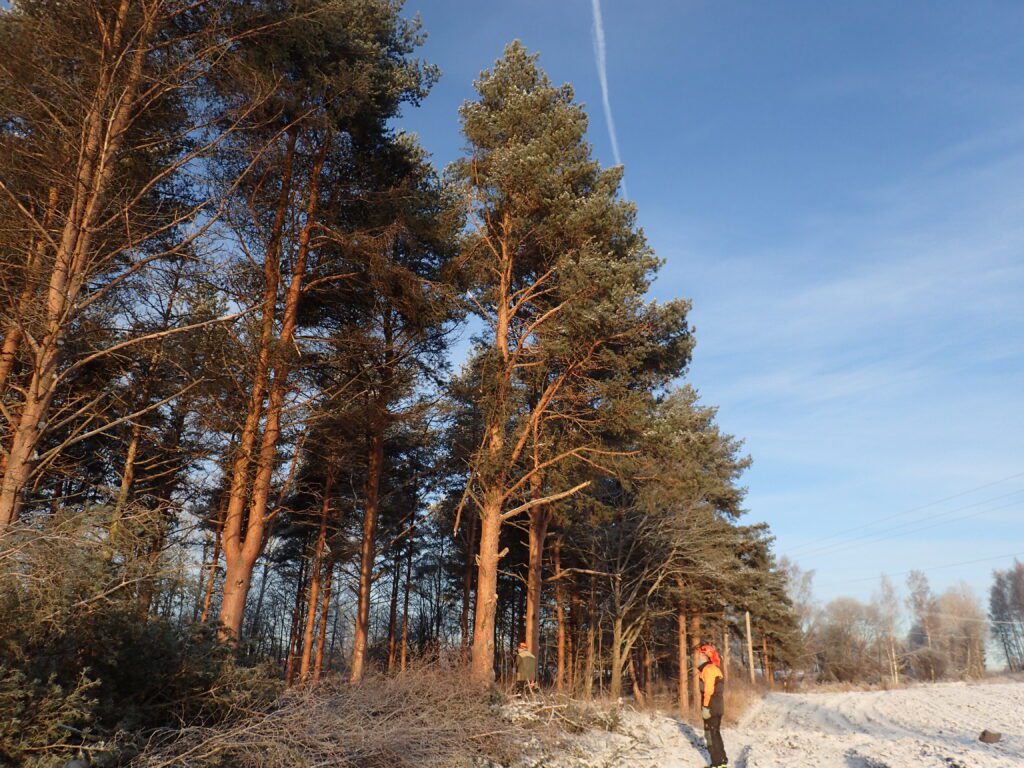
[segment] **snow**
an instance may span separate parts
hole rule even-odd
[[[731,766],[747,768],[1017,768],[1024,766],[1024,682],[971,684],[957,683],[923,685],[892,691],[866,691],[768,695],[745,715],[738,727],[722,728]],[[576,738],[570,750],[542,764],[555,768],[598,766],[606,768],[671,768],[707,765],[700,732],[666,715],[624,711],[616,732],[591,730]],[[990,745],[977,741],[982,729],[1001,732],[1002,742]]]

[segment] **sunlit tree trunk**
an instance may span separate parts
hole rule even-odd
[[[493,497],[485,501],[481,511],[480,530],[480,552],[478,556],[478,574],[471,671],[473,678],[479,682],[490,683],[494,677],[495,645],[495,618],[497,603],[497,577],[500,558],[499,550],[501,523],[500,500]]]
[[[313,641],[319,603],[324,548],[326,541],[327,522],[329,514],[332,483],[329,476],[324,487],[320,518],[319,529],[311,565],[311,574],[309,592],[306,602],[306,616],[302,655],[299,676],[300,682],[305,683],[309,680],[313,649]],[[326,613],[321,618],[322,623],[326,622]]]
[[[388,641],[388,648],[387,671],[392,672],[397,661],[398,647],[397,625],[398,615],[398,601],[401,579],[402,564],[400,552],[396,552],[392,569],[392,587],[389,608]]]
[[[460,618],[461,638],[461,646],[464,659],[468,657],[468,652],[471,635],[470,626],[474,593],[473,588],[473,576],[475,560],[475,555],[477,551],[477,533],[479,521],[479,516],[474,514],[469,516],[466,526],[466,555],[463,573],[462,594],[462,606]]]
[[[295,682],[296,664],[300,652],[302,619],[305,600],[306,579],[309,566],[308,559],[303,558],[300,563],[300,567],[295,591],[295,595],[290,626],[285,674],[286,685],[290,686]]]
[[[314,684],[319,682],[322,674],[328,622],[330,615],[331,596],[333,581],[334,562],[333,557],[328,559],[324,580],[325,582],[321,603],[319,632],[315,657],[313,676]]]
[[[701,705],[701,699],[699,691],[699,686],[700,674],[698,660],[699,647],[701,643],[701,616],[697,613],[693,613],[690,617],[690,636],[691,650],[690,654],[692,666],[691,669],[691,699],[694,709],[699,709]]]
[[[566,679],[566,632],[564,610],[564,588],[561,578],[561,537],[554,539],[553,552],[555,583],[555,598],[557,629],[557,645],[556,690],[560,691],[564,690]]]
[[[83,121],[76,165],[70,172],[74,178],[72,195],[63,214],[64,223],[60,235],[55,241],[53,263],[46,290],[44,327],[33,346],[31,372],[20,411],[11,436],[0,486],[0,532],[19,516],[23,494],[31,475],[37,447],[51,404],[59,385],[58,375],[66,336],[75,318],[76,301],[89,275],[91,238],[100,217],[126,131],[135,115],[138,92],[160,5],[156,3],[144,10],[141,27],[134,32],[130,52],[121,50],[128,33],[126,26],[131,5],[127,0],[122,0],[108,29],[103,16],[96,15],[111,54],[102,61],[95,92]],[[126,59],[129,63],[123,86],[113,86],[118,70]]]
[[[400,669],[402,672],[406,671],[407,665],[408,644],[409,634],[409,606],[411,586],[412,564],[412,542],[410,538],[409,546],[406,553],[404,595],[403,600],[401,641],[400,664]]]
[[[689,705],[688,678],[688,660],[689,656],[687,622],[687,616],[685,610],[682,606],[678,609],[677,618],[678,652],[679,669],[677,694],[679,701],[679,717],[685,717]]]
[[[379,495],[383,461],[383,424],[378,424],[374,429],[370,437],[368,469],[364,496],[365,504],[361,547],[357,613],[356,617],[350,678],[352,683],[358,683],[364,675],[369,629],[370,606],[375,556],[375,542],[377,521],[379,512]]]
[[[241,475],[233,480],[225,533],[224,551],[228,565],[221,614],[221,638],[233,642],[239,640],[246,599],[254,566],[263,550],[268,501],[281,431],[281,418],[289,383],[290,365],[283,351],[273,370],[266,406],[263,433],[255,468],[244,541],[241,537],[242,511],[235,493],[240,489],[243,503],[245,482],[249,467],[248,461],[242,462]],[[308,255],[311,233],[316,224],[320,176],[327,148],[326,141],[316,154],[311,171],[304,223],[300,235],[284,305],[277,348],[286,350],[293,340],[298,319],[299,302]],[[249,419],[253,412],[258,414],[262,400],[262,391],[258,400],[254,395],[250,402],[250,412],[243,430],[242,453],[246,454],[246,432],[251,432],[248,438],[249,447],[253,444],[258,418],[250,425]],[[268,344],[265,354],[269,360],[270,348]],[[271,337],[274,322],[271,316]],[[261,360],[264,355],[261,342]]]
[[[592,698],[595,666],[595,642],[598,629],[594,575],[590,576],[590,589],[588,605],[588,613],[587,644],[585,668],[584,697],[588,700]]]
[[[609,696],[613,701],[617,700],[621,695],[623,666],[622,661],[622,637],[623,621],[621,616],[616,615],[613,621],[611,660],[610,664],[611,668],[611,674],[609,686]]]

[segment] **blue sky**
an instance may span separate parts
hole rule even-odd
[[[628,190],[650,242],[666,263],[652,294],[691,297],[698,344],[689,377],[727,430],[745,439],[755,464],[747,476],[749,519],[769,521],[778,538],[777,549],[815,572],[818,597],[870,596],[878,574],[925,568],[936,589],[964,579],[986,594],[992,568],[1008,566],[1010,558],[945,568],[934,567],[1024,551],[1024,45],[1024,6],[1018,3],[872,2],[678,2],[607,0],[602,5],[609,93]],[[590,137],[602,162],[614,163],[596,65],[591,0],[508,0],[497,4],[458,0],[407,0],[406,13],[419,13],[430,36],[422,54],[443,69],[443,78],[423,106],[402,119],[443,166],[461,151],[456,108],[473,95],[472,80],[515,38],[525,41],[555,82],[570,82],[591,116]]]

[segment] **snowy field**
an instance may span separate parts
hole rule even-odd
[[[741,768],[1016,768],[1024,768],[1024,682],[971,684],[955,683],[929,685],[894,691],[770,695],[748,712],[738,727],[722,729],[731,765]],[[707,765],[700,734],[668,717],[636,713],[624,717],[623,734],[588,734],[581,739],[576,758],[562,765],[667,768]],[[990,746],[977,741],[981,730],[1001,731],[1003,741]]]

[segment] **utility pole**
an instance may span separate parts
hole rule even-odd
[[[755,685],[755,676],[753,650],[751,628],[750,613],[748,609],[745,614],[746,641],[747,645],[748,665],[751,685]]]

